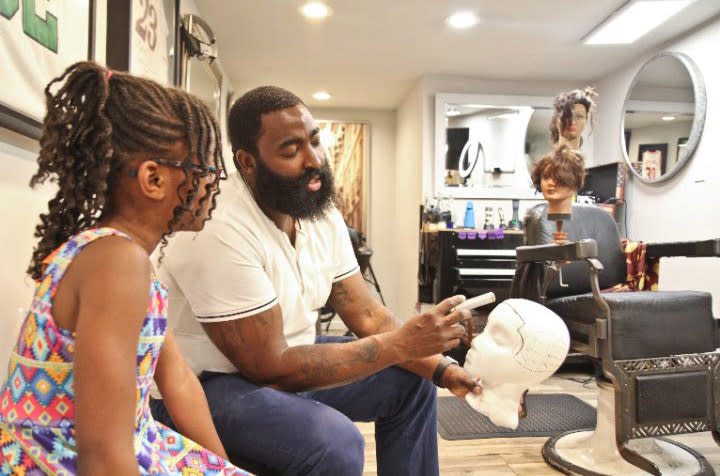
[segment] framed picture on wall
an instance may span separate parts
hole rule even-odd
[[[175,85],[175,46],[177,25],[176,24],[176,0],[133,0],[131,11],[130,71],[154,79],[162,84]]]
[[[0,51],[0,62],[3,66],[3,74],[6,79],[0,89],[0,125],[36,139],[40,137],[46,108],[44,90],[48,82],[61,74],[71,63],[94,58],[94,0],[0,0],[0,34],[3,39]]]
[[[164,85],[174,86],[178,84],[177,64],[179,12],[179,0],[115,0],[108,2],[107,45],[107,65],[113,69],[121,70],[152,79]]]
[[[639,144],[638,149],[638,158],[641,168],[641,173],[642,177],[652,180],[660,177],[665,173],[667,164],[668,143],[659,143],[657,144]]]
[[[355,229],[366,236],[367,232],[367,170],[369,147],[369,125],[365,123],[317,120],[321,141],[326,149],[326,156],[333,171],[337,193],[336,204],[347,225]]]

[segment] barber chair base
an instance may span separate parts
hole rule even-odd
[[[645,476],[651,474],[625,461],[612,443],[615,455],[607,451],[608,448],[592,448],[594,431],[577,431],[563,434],[549,439],[544,446],[542,453],[545,460],[549,465],[568,475],[599,476]],[[715,472],[704,457],[687,446],[662,438],[631,439],[627,447],[656,464],[662,475],[685,476],[714,476]]]
[[[615,442],[615,433],[614,390],[611,383],[599,382],[597,425],[594,430],[567,432],[549,439],[543,447],[542,454],[547,463],[562,472],[569,475],[598,476],[638,476],[651,474],[628,462],[621,455]],[[627,448],[655,464],[662,475],[685,476],[714,476],[715,472],[703,456],[682,444],[663,438],[639,438],[628,441]]]

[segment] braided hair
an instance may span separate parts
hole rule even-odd
[[[57,194],[48,202],[48,212],[41,214],[34,235],[39,240],[33,252],[28,272],[33,279],[39,279],[43,271],[43,261],[51,252],[78,232],[97,225],[99,220],[112,215],[114,208],[111,191],[121,171],[125,171],[133,154],[143,152],[165,155],[177,141],[183,141],[201,164],[223,168],[220,128],[208,108],[196,97],[182,90],[164,87],[153,81],[122,72],[110,71],[95,62],[78,62],[67,68],[62,75],[52,80],[45,89],[47,112],[44,120],[37,171],[30,180],[31,187],[49,180],[58,184]],[[185,179],[177,191],[180,203],[175,209],[161,240],[163,248],[186,212],[192,210],[192,204],[199,192],[200,177],[184,169]],[[204,200],[211,200],[210,213],[215,207],[215,194],[209,192],[216,184],[208,181],[205,194],[192,218],[199,218]],[[180,191],[188,182],[192,185],[186,195]]]
[[[572,122],[573,112],[573,105],[580,104],[584,106],[591,122],[591,128],[594,122],[594,117],[593,113],[596,105],[595,101],[598,95],[594,87],[590,86],[583,89],[577,89],[560,93],[554,100],[554,113],[549,127],[553,144],[558,143],[560,131],[568,128]]]
[[[573,148],[568,143],[562,143],[541,159],[533,164],[531,176],[534,185],[537,191],[541,193],[541,181],[543,177],[551,177],[557,185],[564,186],[577,191],[581,189],[584,183],[585,175],[584,160],[580,152]]]

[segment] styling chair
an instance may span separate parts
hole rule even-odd
[[[540,302],[558,314],[568,326],[571,337],[571,351],[588,355],[598,367],[598,408],[596,429],[588,431],[572,431],[550,438],[543,447],[543,457],[547,463],[566,474],[593,475],[715,475],[714,471],[702,455],[689,447],[662,437],[676,434],[710,431],[719,445],[720,382],[717,322],[712,315],[712,297],[709,293],[694,291],[657,291],[601,292],[626,280],[626,261],[616,224],[607,212],[592,205],[572,205],[572,219],[564,223],[569,242],[560,244],[552,243],[556,222],[547,220],[547,204],[540,204],[529,210],[525,220],[525,246],[517,247],[517,268],[510,295]],[[706,241],[647,244],[647,258],[683,256],[692,257],[720,256],[720,238]]]

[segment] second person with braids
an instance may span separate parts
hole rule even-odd
[[[189,370],[166,324],[167,292],[154,273],[149,256],[159,243],[178,230],[200,230],[214,207],[222,163],[219,129],[209,110],[193,95],[127,74],[109,71],[93,62],[74,64],[46,87],[47,109],[37,170],[30,184],[51,180],[58,183],[58,191],[36,229],[37,243],[28,272],[37,283],[33,301],[10,359],[7,381],[0,390],[0,475],[50,474],[59,475],[248,475],[230,464],[213,425],[205,397],[193,372]],[[148,395],[153,376],[181,435],[156,422],[149,412]]]

